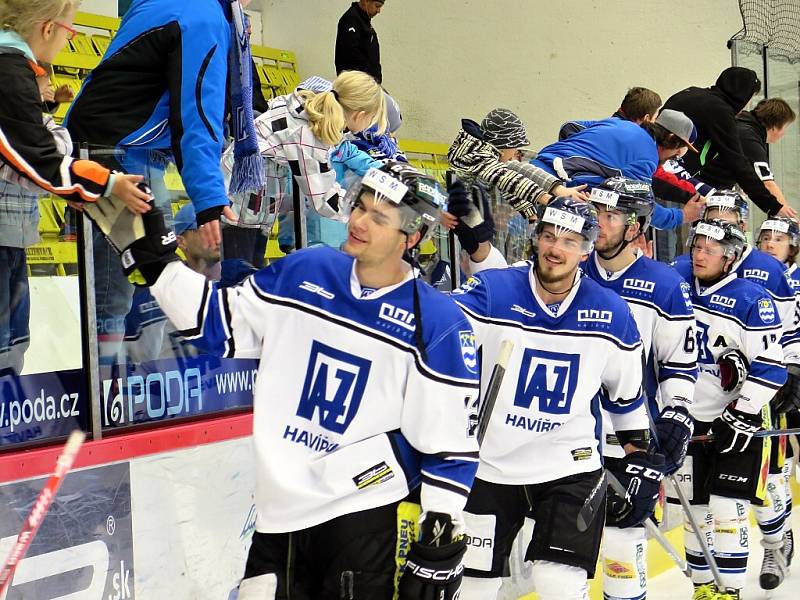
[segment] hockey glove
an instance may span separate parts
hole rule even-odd
[[[144,228],[141,215],[132,213],[121,199],[114,195],[106,197],[101,197],[96,202],[83,204],[84,213],[93,221],[116,251],[120,253],[134,242],[145,235]],[[137,187],[150,195],[150,190],[144,183],[140,183]]]
[[[791,365],[787,367],[787,381],[776,394],[772,402],[773,412],[777,414],[790,412],[800,410],[800,366]]]
[[[470,255],[476,252],[481,242],[490,241],[495,233],[494,224],[487,196],[484,190],[477,185],[468,190],[461,181],[453,181],[448,188],[448,212],[459,219],[454,231],[462,247]],[[483,214],[481,214],[480,204],[482,204]]]
[[[731,403],[724,410],[721,416],[713,421],[711,431],[714,437],[715,448],[720,453],[739,453],[744,451],[748,446],[754,434],[761,429],[762,419],[760,414],[751,414],[735,409]]]
[[[150,286],[154,284],[167,264],[179,260],[176,254],[177,242],[175,233],[166,226],[163,214],[159,208],[153,205],[152,209],[141,216],[145,235],[122,250],[121,259],[123,270],[131,283],[141,287]]]
[[[728,392],[738,390],[744,382],[749,369],[749,365],[745,356],[738,349],[728,349],[719,356],[717,363],[720,368],[720,380],[723,391]]]
[[[607,507],[607,524],[621,528],[633,527],[642,523],[653,514],[660,492],[661,482],[664,476],[664,456],[653,452],[637,451],[628,454],[617,463],[611,471],[615,475],[626,490],[626,496],[622,499],[609,485]]]
[[[419,542],[413,542],[407,557],[406,565],[399,584],[399,600],[450,600],[457,599],[460,593],[463,571],[462,559],[466,551],[466,542],[463,535],[453,537],[453,525],[450,515],[430,511],[421,525],[421,537]]]
[[[665,408],[655,422],[655,426],[659,449],[665,458],[664,470],[666,475],[671,475],[681,467],[685,458],[689,441],[693,432],[694,421],[684,406],[670,406]]]

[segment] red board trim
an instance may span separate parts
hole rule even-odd
[[[158,429],[153,429],[110,437],[95,441],[87,441],[83,446],[75,462],[73,469],[127,460],[151,454],[171,451],[248,436],[252,434],[252,413],[221,417]],[[55,468],[56,460],[63,447],[60,445],[56,446],[0,455],[0,483],[36,477],[50,474]]]

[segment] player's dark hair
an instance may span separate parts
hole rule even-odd
[[[760,101],[752,111],[756,118],[766,129],[775,128],[781,128],[793,122],[796,118],[796,114],[785,100],[778,98],[768,98]]]
[[[679,149],[687,145],[686,142],[676,135],[671,132],[661,125],[657,123],[643,122],[641,126],[655,141],[657,145],[665,149],[672,150]]]
[[[619,112],[627,119],[631,121],[638,121],[649,115],[654,116],[662,104],[662,99],[657,93],[649,89],[639,86],[630,88],[627,92],[620,105]]]

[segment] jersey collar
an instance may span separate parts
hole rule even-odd
[[[536,285],[534,271],[535,263],[532,263],[529,272],[529,285],[533,296],[544,314],[555,319],[559,318],[567,312],[579,289],[583,274],[580,268],[577,269],[573,287],[571,291],[561,303],[555,315],[547,305],[538,295],[536,291]]]
[[[627,272],[643,255],[640,249],[636,248],[635,250],[636,256],[635,260],[621,270],[610,273],[603,267],[601,265],[596,251],[592,252],[590,260],[594,260],[594,265],[599,276],[606,281],[612,281],[617,279]]]
[[[699,281],[697,277],[694,278],[695,293],[696,292],[698,296],[706,296],[717,291],[738,277],[737,273],[732,270],[729,274],[713,285],[701,292]]]
[[[418,274],[416,269],[410,269],[402,281],[396,284],[377,289],[366,297],[362,297],[362,287],[356,275],[356,261],[353,260],[350,277],[350,289],[351,293],[356,300],[371,300],[385,295],[391,292],[413,279],[415,273]]]

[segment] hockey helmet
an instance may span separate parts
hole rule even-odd
[[[687,239],[687,245],[691,253],[697,237],[705,237],[713,240],[720,244],[723,248],[725,256],[734,258],[734,260],[738,260],[742,254],[746,245],[746,239],[744,234],[739,228],[727,221],[719,219],[700,220],[692,229]]]
[[[608,210],[618,210],[629,216],[628,226],[638,221],[642,232],[649,226],[655,203],[655,199],[650,182],[621,177],[612,177],[592,189],[590,195],[590,202],[600,207],[604,207]]]
[[[352,184],[345,195],[345,210],[348,215],[363,193],[368,192],[374,196],[376,202],[389,202],[399,210],[401,217],[400,230],[408,236],[418,231],[422,234],[418,245],[431,237],[446,205],[447,197],[436,179],[418,171],[408,164],[396,161],[388,161],[379,168],[370,168],[363,177]]]
[[[726,212],[731,211],[736,213],[739,224],[746,223],[749,215],[749,207],[747,202],[740,193],[732,189],[724,189],[720,190],[715,190],[706,196],[706,200],[704,214],[704,221],[708,215],[710,210],[716,210],[720,212]]]
[[[585,240],[582,250],[585,254],[591,252],[598,235],[599,227],[596,210],[592,205],[569,196],[554,197],[547,205],[538,205],[536,210],[537,218],[535,233],[537,237],[542,231],[545,225],[553,225],[557,236],[567,232],[579,233]]]
[[[797,247],[800,240],[800,227],[796,220],[786,217],[781,217],[775,216],[764,221],[759,229],[757,239],[760,239],[762,232],[768,231],[786,234],[788,236],[790,246]]]

